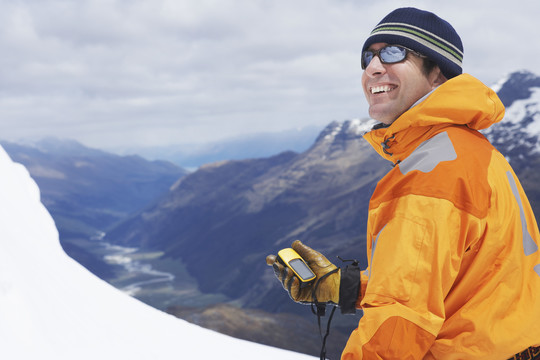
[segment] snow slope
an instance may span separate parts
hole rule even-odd
[[[71,360],[100,359],[159,360],[176,359],[314,359],[308,356],[240,340],[201,328],[150,307],[124,294],[93,275],[63,252],[53,220],[40,201],[39,189],[23,166],[12,162],[4,150],[0,148],[0,359],[40,359]]]

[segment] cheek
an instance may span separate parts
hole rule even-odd
[[[369,90],[366,86],[367,79],[366,78],[365,72],[364,72],[361,79],[361,83],[362,89],[364,93],[364,95],[368,102],[369,102]]]
[[[418,83],[416,87],[411,91],[411,97],[412,95],[414,101],[412,102],[415,102],[431,91],[432,89],[428,82],[421,82],[423,83]],[[412,93],[413,94],[415,95],[413,97]]]

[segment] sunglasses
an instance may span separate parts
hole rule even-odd
[[[401,62],[405,60],[408,53],[412,53],[417,56],[425,58],[425,56],[415,51],[409,49],[402,46],[396,45],[388,45],[377,50],[367,50],[362,53],[361,62],[361,66],[364,71],[376,55],[379,58],[382,64],[392,64]]]

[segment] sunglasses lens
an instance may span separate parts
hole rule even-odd
[[[401,61],[405,59],[407,52],[404,48],[396,46],[388,46],[380,50],[379,55],[383,63],[396,63]]]
[[[378,55],[382,63],[389,64],[396,63],[402,61],[406,58],[407,54],[407,49],[400,46],[387,46],[377,51],[367,50],[362,54],[361,64],[363,69],[367,69],[366,68],[377,54]]]
[[[365,69],[369,64],[373,58],[374,57],[374,53],[372,51],[366,50],[362,55],[362,69]]]

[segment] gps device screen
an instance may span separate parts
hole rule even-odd
[[[294,259],[289,262],[289,266],[295,271],[302,280],[310,279],[314,277],[315,275],[309,267],[300,259]]]

